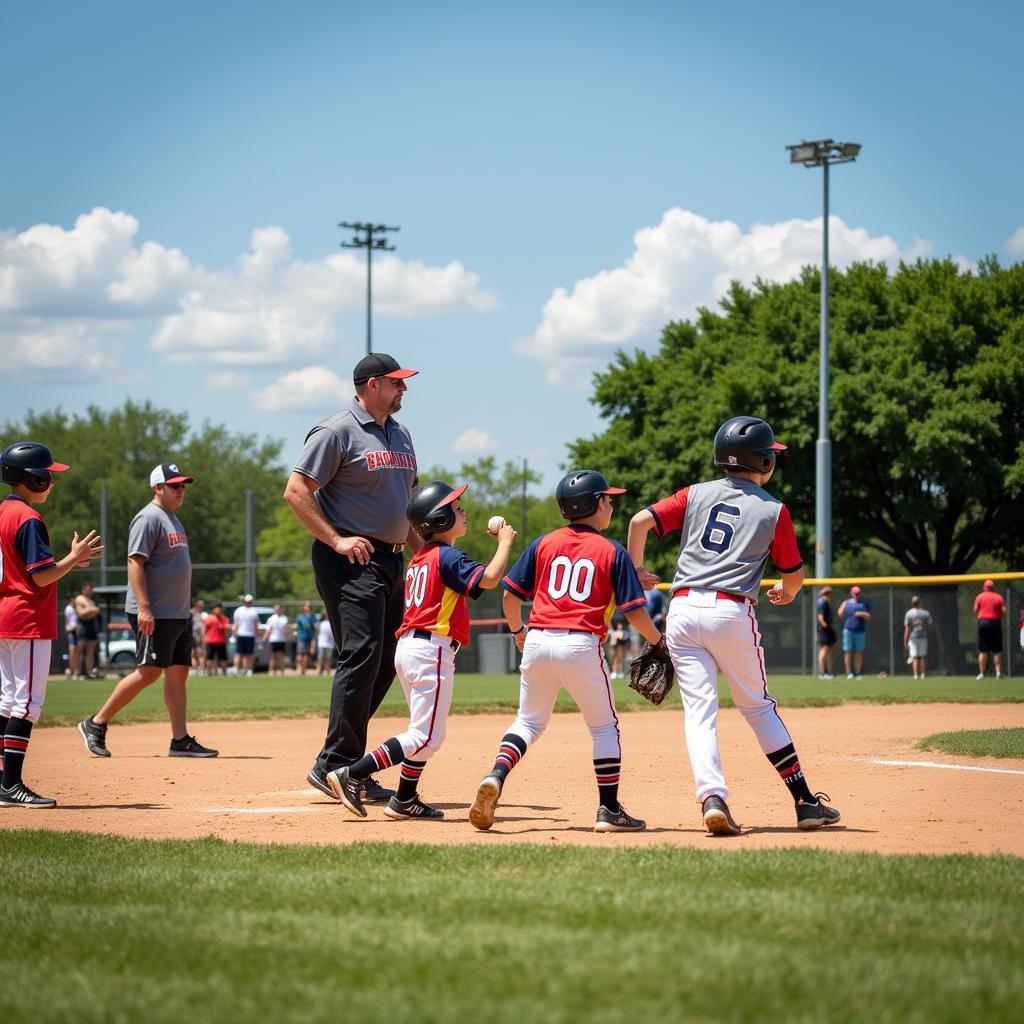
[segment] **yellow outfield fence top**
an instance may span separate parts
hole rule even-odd
[[[913,576],[865,576],[821,578],[807,577],[804,581],[804,586],[844,586],[911,585],[952,585],[964,583],[981,583],[990,579],[995,582],[1024,580],[1024,572],[990,572],[953,575]],[[772,586],[778,581],[774,579],[764,579],[760,585],[764,590]],[[667,591],[672,584],[663,582],[658,584],[658,588]]]

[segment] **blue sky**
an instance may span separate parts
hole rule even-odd
[[[602,429],[588,398],[589,378],[622,346],[652,348],[665,321],[715,303],[732,277],[785,279],[820,257],[821,173],[788,165],[784,144],[821,136],[859,141],[863,156],[832,174],[833,262],[951,255],[967,266],[991,252],[1007,263],[1024,255],[1019,48],[1024,18],[1017,4],[887,3],[520,3],[511,8],[466,3],[95,3],[0,4],[3,171],[0,192],[0,343],[9,353],[0,389],[3,419],[16,419],[28,409],[115,407],[131,396],[284,441],[288,459],[311,424],[347,401],[347,380],[366,343],[364,255],[339,249],[341,219],[400,224],[395,254],[375,262],[374,346],[423,371],[412,383],[402,416],[413,432],[421,465],[456,464],[486,454],[531,462],[553,485],[566,458],[565,442]]]

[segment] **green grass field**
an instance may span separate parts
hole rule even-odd
[[[858,681],[839,679],[824,682],[808,676],[771,675],[770,690],[784,707],[831,706],[853,701],[877,703],[946,702],[965,703],[1024,702],[1024,679],[976,681],[968,677],[932,678],[919,682],[902,678],[868,678]],[[286,718],[326,715],[331,681],[327,677],[258,675],[253,677],[191,677],[189,684],[190,721]],[[115,685],[115,679],[70,682],[63,677],[51,677],[40,727],[74,724],[98,708]],[[457,674],[453,714],[515,710],[518,696],[518,675],[489,676]],[[160,682],[149,688],[117,717],[121,723],[159,721],[165,718]],[[622,681],[614,683],[618,707],[625,710],[645,710],[651,707]],[[400,687],[395,683],[383,706],[383,712],[404,713],[406,704]],[[576,707],[563,691],[556,710],[572,710]],[[733,706],[727,687],[720,683],[722,706]],[[679,705],[678,693],[674,691],[663,706]]]
[[[949,754],[969,756],[988,756],[1004,758],[1024,758],[1024,728],[1002,728],[989,730],[965,730],[933,734],[925,737],[918,742],[918,748],[924,750],[938,750]]]
[[[0,949],[5,977],[32,979],[30,991],[6,994],[8,1020],[57,1021],[232,1021],[543,1022],[816,1021],[1019,1021],[1024,1000],[1024,897],[1020,860],[1004,857],[888,857],[787,850],[741,853],[671,848],[632,849],[425,847],[394,843],[325,848],[240,846],[219,841],[155,842],[27,831],[0,834],[5,913],[16,924]]]

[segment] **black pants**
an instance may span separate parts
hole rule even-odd
[[[400,554],[375,552],[367,565],[353,564],[319,541],[315,541],[312,550],[312,563],[317,589],[327,609],[339,655],[332,685],[328,726],[324,746],[317,759],[317,766],[325,772],[352,765],[365,754],[368,722],[386,695],[395,677],[394,658],[397,641],[395,634],[401,624],[404,610],[403,559]]]

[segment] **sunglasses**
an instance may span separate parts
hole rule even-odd
[[[176,490],[184,490],[186,485],[183,483],[166,483],[162,485],[162,486]]]

